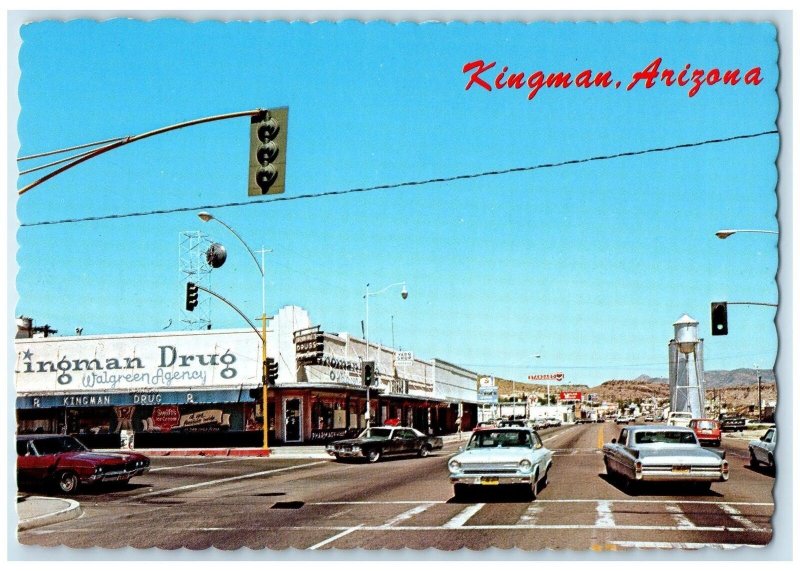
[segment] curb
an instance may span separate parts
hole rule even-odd
[[[62,499],[58,501],[65,502],[68,506],[54,512],[28,518],[19,522],[17,528],[18,531],[23,531],[43,526],[70,520],[80,516],[82,513],[81,505],[76,501],[67,499]],[[35,501],[39,500],[48,501],[52,501],[52,498],[29,497],[26,501]]]

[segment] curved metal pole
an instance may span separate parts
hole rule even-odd
[[[138,135],[126,137],[89,153],[31,183],[18,191],[19,196],[23,194],[42,183],[67,170],[79,164],[106,152],[122,146],[131,143],[173,130],[204,123],[233,118],[258,115],[261,111],[260,109],[252,110],[213,116],[196,119],[164,127]]]
[[[225,298],[219,294],[211,290],[200,285],[194,284],[198,289],[210,294],[222,301],[237,312],[248,324],[254,331],[259,337],[263,343],[265,340],[261,333],[258,329],[245,315],[241,310]]]
[[[716,236],[721,239],[725,239],[732,235],[736,233],[758,233],[773,234],[777,235],[780,233],[777,231],[766,230],[750,229],[724,229],[726,230],[721,230],[715,233]]]
[[[209,215],[211,220],[213,220],[221,224],[228,229],[231,233],[235,235],[239,241],[243,244],[249,253],[256,264],[263,278],[264,276],[264,269],[253,251],[249,246],[243,239],[233,228],[217,217]]]

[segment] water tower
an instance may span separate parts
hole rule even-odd
[[[703,340],[697,337],[698,322],[685,313],[679,320],[674,323],[674,337],[669,344],[669,373],[670,395],[670,410],[676,412],[691,412],[694,418],[701,418],[705,416],[705,393],[703,359]]]

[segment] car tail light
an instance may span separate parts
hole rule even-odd
[[[635,477],[640,480],[642,476],[642,462],[637,460],[634,464]]]
[[[727,479],[729,475],[729,465],[727,461],[722,461],[721,471],[723,478]]]

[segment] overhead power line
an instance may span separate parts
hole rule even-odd
[[[277,197],[265,200],[253,200],[172,208],[118,214],[27,223],[22,223],[19,227],[30,227],[116,219],[178,213],[219,208],[250,206],[267,203],[301,200],[394,189],[450,182],[538,170],[620,158],[678,150],[778,134],[776,129],[758,133],[735,136],[640,150],[622,152],[579,159],[574,159],[522,167],[518,167],[420,180],[355,188],[311,194]]]

